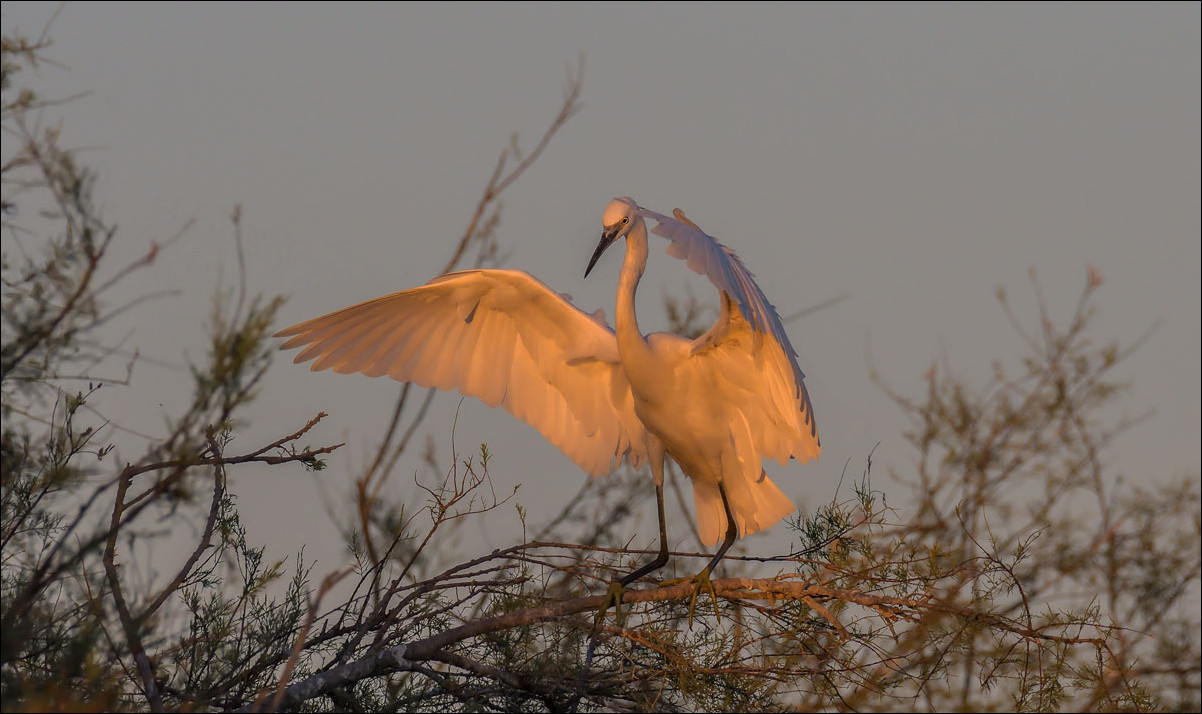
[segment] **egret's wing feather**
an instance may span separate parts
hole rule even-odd
[[[658,223],[650,232],[668,239],[670,243],[667,252],[671,255],[684,260],[690,269],[705,276],[720,290],[729,295],[749,324],[756,330],[770,334],[783,345],[789,345],[788,337],[774,308],[755,282],[754,277],[734,251],[703,231],[690,221],[686,222],[645,209],[641,209],[644,216]],[[678,215],[684,217],[678,208]]]
[[[650,232],[670,240],[668,253],[684,260],[691,269],[707,277],[722,292],[723,300],[719,319],[711,329],[694,342],[694,354],[707,356],[696,365],[701,369],[707,360],[719,362],[712,368],[721,369],[723,387],[730,391],[730,404],[739,406],[748,420],[762,455],[783,462],[792,456],[803,462],[818,456],[820,445],[812,407],[795,351],[775,309],[755,282],[752,274],[733,251],[702,230],[677,209],[675,217],[670,217],[642,208],[643,216],[658,223]]]
[[[311,369],[389,377],[478,397],[490,406],[503,406],[508,412],[532,425],[586,471],[597,476],[609,472],[625,457],[637,468],[646,456],[645,430],[634,412],[631,389],[619,362],[614,332],[594,315],[585,314],[526,272],[506,270],[471,270],[441,276],[422,286],[368,301],[282,330],[275,335],[289,338],[280,349],[303,348],[295,362],[315,360]]]
[[[679,378],[709,385],[714,392],[714,401],[745,419],[748,442],[735,437],[734,416],[728,414],[733,440],[740,454],[746,478],[759,478],[761,460],[768,457],[785,465],[791,457],[803,462],[818,458],[821,448],[811,402],[804,383],[796,381],[794,362],[771,336],[752,329],[723,293],[724,330],[715,329],[693,341],[691,357],[678,366]]]

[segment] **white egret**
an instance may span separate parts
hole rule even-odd
[[[801,369],[778,315],[737,255],[675,210],[675,219],[639,207],[631,198],[611,200],[603,215],[604,232],[585,272],[586,278],[608,246],[624,236],[627,245],[616,296],[615,332],[598,316],[586,314],[526,272],[514,270],[467,270],[439,276],[425,285],[371,300],[282,330],[276,336],[290,337],[280,349],[305,347],[293,361],[315,360],[310,369],[381,376],[478,397],[491,407],[501,406],[536,429],[594,477],[610,473],[624,458],[635,468],[648,461],[655,480],[661,549],[655,559],[611,585],[611,602],[619,606],[624,586],[663,566],[668,559],[663,490],[664,456],[671,456],[692,482],[700,541],[712,546],[724,535],[722,544],[697,580],[710,588],[709,576],[736,538],[770,527],[795,509],[793,503],[763,472],[763,459],[810,461],[821,453],[816,424]],[[635,293],[648,258],[647,219],[658,223],[651,232],[669,240],[668,252],[711,280],[721,293],[718,321],[694,341],[671,333],[642,334],[635,313]]]

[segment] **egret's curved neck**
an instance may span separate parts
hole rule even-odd
[[[638,325],[635,309],[635,297],[638,284],[645,269],[648,256],[647,230],[643,220],[640,216],[626,237],[626,252],[620,273],[615,308],[615,327],[620,356],[629,379],[634,383],[655,380],[660,367]]]

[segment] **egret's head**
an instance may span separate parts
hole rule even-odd
[[[641,218],[641,212],[637,204],[633,199],[626,197],[620,197],[610,201],[603,214],[603,235],[586,269],[585,278],[587,276],[606,249],[619,238],[625,237]]]

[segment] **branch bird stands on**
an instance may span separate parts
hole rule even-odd
[[[476,397],[529,423],[592,476],[608,474],[625,458],[635,469],[649,462],[656,491],[661,550],[653,560],[611,585],[606,605],[620,606],[624,587],[667,563],[669,555],[664,512],[664,455],[672,457],[692,482],[698,531],[704,544],[723,543],[698,576],[693,598],[704,587],[714,594],[708,578],[735,539],[770,527],[794,510],[793,502],[766,476],[763,459],[810,461],[819,457],[820,445],[813,411],[795,352],[774,309],[737,255],[675,210],[675,219],[643,208],[630,198],[616,198],[604,209],[603,234],[585,272],[586,277],[609,245],[625,237],[626,252],[619,276],[614,330],[599,316],[587,315],[527,272],[515,270],[468,270],[442,275],[421,286],[361,303],[279,331],[276,336],[289,338],[280,349],[304,347],[294,362],[314,361],[311,369],[381,376]],[[635,311],[635,293],[648,258],[647,219],[657,222],[651,232],[670,241],[667,251],[710,280],[720,291],[721,307],[717,322],[694,341],[671,333],[642,334]]]

